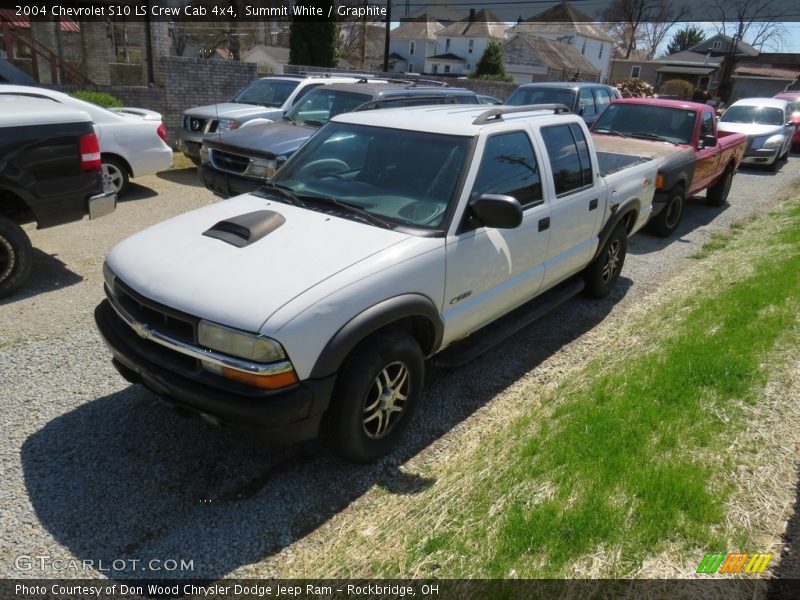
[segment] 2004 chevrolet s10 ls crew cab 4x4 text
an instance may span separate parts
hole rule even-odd
[[[485,108],[459,105],[366,111],[339,115],[322,128],[259,190],[176,217],[136,234],[113,249],[105,263],[106,299],[96,309],[95,318],[119,371],[128,381],[143,383],[168,403],[194,412],[214,423],[267,431],[275,441],[297,441],[323,435],[343,457],[363,463],[385,454],[398,442],[421,395],[426,356],[444,365],[462,364],[582,289],[595,296],[606,295],[623,267],[628,237],[649,220],[656,173],[656,161],[638,156],[596,153],[584,122],[561,105]]]

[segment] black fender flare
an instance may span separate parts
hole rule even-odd
[[[417,317],[421,317],[430,323],[433,332],[428,347],[422,347],[423,354],[430,355],[440,346],[443,335],[444,325],[439,311],[430,298],[420,294],[410,293],[386,299],[364,310],[342,326],[328,342],[317,359],[311,372],[310,378],[322,378],[334,374],[339,368],[344,360],[357,345],[371,334],[403,319]]]
[[[598,245],[592,260],[598,256],[618,224],[633,210],[638,215],[641,208],[641,201],[637,198],[632,198],[618,205],[598,235]]]

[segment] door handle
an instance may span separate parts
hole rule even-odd
[[[591,199],[589,203],[589,210],[591,211],[596,209],[598,205],[598,199]]]
[[[541,219],[538,222],[538,230],[539,232],[544,231],[548,229],[550,225],[550,219],[551,218],[548,217]]]

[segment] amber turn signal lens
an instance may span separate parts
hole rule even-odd
[[[296,374],[293,370],[273,375],[259,375],[240,371],[228,368],[222,368],[222,374],[225,378],[243,383],[248,385],[265,389],[279,389],[297,383],[298,379]]]
[[[656,186],[655,184],[656,189],[662,189],[664,184],[664,179],[663,175],[659,174],[657,174],[656,179]]]

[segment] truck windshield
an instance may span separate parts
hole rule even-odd
[[[296,104],[286,114],[285,119],[314,126],[322,126],[331,118],[339,114],[352,111],[357,107],[371,99],[371,95],[334,90],[330,90],[322,86],[309,93]]]
[[[573,111],[576,95],[575,90],[555,88],[532,88],[520,87],[506,99],[505,104],[512,105],[549,104],[553,103],[558,104],[563,104]]]
[[[261,105],[268,107],[280,107],[299,84],[299,81],[272,79],[263,79],[255,82],[246,88],[233,98],[232,102],[237,103]]]
[[[747,123],[769,125],[783,125],[783,113],[781,109],[770,107],[748,106],[731,106],[720,118],[720,122],[741,123]]]
[[[634,104],[621,103],[609,105],[592,127],[592,133],[604,133],[621,134],[625,136],[665,141],[677,144],[687,145],[691,143],[696,120],[696,111],[682,108],[660,106],[648,104]]]
[[[332,199],[363,210],[392,224],[434,230],[442,228],[455,201],[459,180],[467,162],[471,147],[471,137],[455,136],[332,122],[320,129],[272,178],[271,183],[292,193],[305,202],[309,208],[327,207],[347,217],[346,211],[340,211]]]

